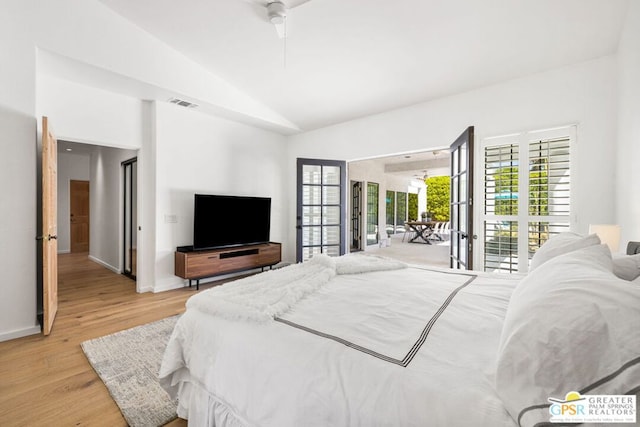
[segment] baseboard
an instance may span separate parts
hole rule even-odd
[[[71,253],[69,249],[66,249],[62,250],[58,250],[58,252],[56,253],[61,254],[66,254]]]
[[[12,331],[4,333],[0,333],[0,342],[6,341],[27,336],[39,334],[42,332],[40,326],[33,326],[28,328],[17,330]]]
[[[112,271],[117,274],[121,273],[119,269],[89,254],[88,258],[94,262]]]
[[[159,285],[157,285],[151,289],[150,288],[151,292],[156,293],[177,289],[185,287],[185,285],[183,281],[175,282],[172,281],[165,284]]]

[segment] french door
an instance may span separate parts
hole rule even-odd
[[[451,183],[450,216],[451,223],[450,228],[450,267],[456,269],[464,269],[469,270],[473,269],[473,239],[477,237],[473,233],[473,153],[474,127],[470,126],[460,135],[450,147],[451,155]]]
[[[362,248],[362,235],[361,231],[362,215],[362,189],[363,183],[359,181],[352,181],[351,185],[352,191],[351,197],[352,201],[351,208],[351,252],[360,251]]]
[[[345,254],[346,240],[346,161],[341,161],[298,158],[297,163],[297,262],[306,261],[316,254],[323,253],[333,257]]]

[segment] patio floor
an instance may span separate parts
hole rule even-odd
[[[449,268],[449,251],[450,249],[448,241],[440,242],[434,242],[430,245],[423,243],[408,243],[406,238],[402,243],[403,233],[392,235],[389,246],[367,248],[366,254],[376,254],[390,258],[396,259],[411,264],[420,264],[440,267]]]

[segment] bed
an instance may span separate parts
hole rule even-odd
[[[337,258],[318,256],[307,262],[263,273],[201,292],[188,300],[186,312],[178,321],[165,352],[160,372],[162,385],[179,400],[178,415],[196,426],[538,426],[548,424],[553,403],[549,398],[563,399],[570,392],[593,395],[637,395],[640,390],[640,276],[640,254],[612,258],[607,245],[600,245],[598,237],[564,233],[549,240],[535,255],[528,276],[458,271],[407,265],[388,259],[364,255],[349,255]]]

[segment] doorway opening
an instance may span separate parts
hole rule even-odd
[[[122,163],[139,157],[137,150],[82,143],[59,139],[57,148],[58,158],[57,184],[58,216],[58,254],[77,254],[83,256],[117,274],[124,272],[122,250],[124,237],[122,233],[124,219],[123,186]],[[135,205],[138,195],[137,184],[134,184],[134,191],[131,195]],[[133,241],[134,249],[136,236],[134,231]],[[133,176],[137,177],[137,170]]]
[[[351,185],[351,192],[349,200],[350,224],[349,234],[351,251],[360,250],[370,252],[380,252],[380,255],[399,259],[407,262],[449,266],[449,242],[446,224],[449,220],[449,186],[443,187],[435,194],[426,194],[431,190],[427,184],[428,180],[443,178],[448,180],[450,175],[450,159],[448,147],[439,147],[427,150],[392,154],[373,158],[353,160],[348,163],[348,175]],[[428,220],[433,223],[433,238],[427,242],[420,239],[411,240],[412,235],[408,223]],[[442,211],[432,208],[433,203],[438,206],[442,205]],[[360,184],[360,188],[353,187]],[[359,213],[361,220],[357,220]]]

